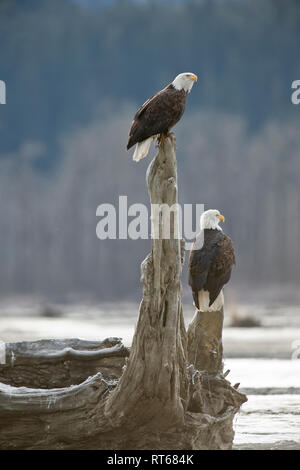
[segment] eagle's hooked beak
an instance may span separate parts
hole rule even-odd
[[[198,79],[197,75],[193,74],[189,77],[192,81],[195,81],[195,83]]]
[[[225,222],[225,217],[221,214],[216,217],[218,217],[220,221]]]

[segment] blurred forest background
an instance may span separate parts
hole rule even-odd
[[[118,204],[118,195],[128,195],[128,204],[149,202],[144,177],[150,157],[138,164],[132,162],[132,153],[125,150],[128,132],[134,112],[147,98],[167,84],[180,72],[188,71],[198,74],[198,80],[189,96],[185,116],[175,129],[178,151],[179,198],[181,203],[204,203],[207,208],[218,208],[227,217],[224,229],[234,240],[238,258],[232,285],[263,286],[299,284],[300,204],[300,107],[291,103],[291,82],[300,78],[300,2],[296,0],[242,0],[170,1],[0,0],[0,79],[7,83],[7,105],[0,105],[0,291],[1,295],[26,294],[56,299],[75,294],[106,300],[139,299],[141,295],[140,264],[152,246],[149,240],[98,240],[96,236],[96,207],[102,203]]]

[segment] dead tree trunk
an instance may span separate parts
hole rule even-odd
[[[177,201],[177,167],[174,138],[170,135],[161,145],[158,153],[148,168],[147,181],[151,204],[165,204],[174,209],[169,239],[163,239],[165,220],[161,213],[153,214],[153,238],[152,250],[142,264],[143,299],[141,303],[138,322],[128,360],[128,352],[116,337],[100,343],[81,342],[61,343],[54,341],[9,345],[7,355],[9,359],[6,365],[0,367],[0,448],[7,449],[231,449],[233,437],[232,420],[246,397],[231,386],[222,374],[221,317],[217,315],[202,315],[191,324],[187,340],[181,305],[181,273],[185,244],[176,236],[178,232]]]
[[[173,236],[176,215],[170,225],[170,239],[153,239],[151,252],[142,264],[143,299],[140,308],[138,323],[133,340],[131,355],[126,369],[120,380],[119,386],[109,399],[106,410],[116,423],[124,425],[130,421],[130,417],[134,415],[133,429],[129,430],[133,439],[135,428],[136,438],[135,446],[139,446],[138,441],[145,441],[145,445],[155,448],[161,445],[159,434],[183,422],[185,389],[187,385],[183,372],[185,368],[185,332],[183,326],[181,299],[181,276],[182,254],[180,239]],[[150,165],[147,172],[147,184],[152,205],[166,204],[170,207],[177,203],[177,184],[175,144],[170,137],[161,146],[160,151]],[[164,220],[161,214],[152,214],[153,230],[158,237],[162,233]]]
[[[196,311],[193,319],[188,329],[188,362],[193,365],[197,370],[204,371],[209,374],[220,374],[223,370],[223,347],[222,342],[223,320],[223,308],[221,311],[211,312],[206,312]]]

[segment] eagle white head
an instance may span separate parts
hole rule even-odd
[[[183,90],[187,92],[188,93],[190,92],[195,81],[199,80],[198,79],[197,75],[193,73],[182,73],[178,75],[177,75],[175,79],[173,80],[172,84],[176,90]]]
[[[225,221],[225,217],[217,210],[212,209],[204,212],[203,213],[200,218],[200,228],[201,230],[208,229],[212,229],[223,230],[219,226],[220,221],[224,222]]]

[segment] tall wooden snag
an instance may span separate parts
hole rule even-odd
[[[147,172],[147,183],[151,204],[165,204],[174,209],[169,239],[162,239],[165,221],[161,215],[153,218],[153,232],[152,251],[142,263],[143,298],[140,306],[139,317],[129,357],[128,352],[115,337],[100,343],[51,341],[8,345],[7,364],[0,366],[0,448],[69,449],[231,449],[233,438],[232,420],[247,397],[231,386],[222,373],[222,332],[223,312],[197,313],[186,335],[181,304],[181,272],[184,255],[184,242],[174,235],[178,232],[177,193],[177,167],[175,141],[171,134],[161,145]],[[16,385],[28,387],[19,389]]]
[[[160,445],[156,435],[163,429],[167,430],[173,425],[182,422],[184,414],[183,391],[187,386],[184,372],[185,366],[185,333],[183,322],[181,300],[181,271],[183,251],[180,239],[174,237],[174,225],[177,221],[176,212],[170,228],[171,239],[156,238],[152,242],[152,250],[142,264],[143,299],[140,307],[139,318],[132,345],[130,359],[117,389],[110,399],[107,408],[115,419],[121,414],[125,422],[124,416],[135,416],[134,426],[142,426],[146,423],[146,435],[153,433],[153,445]],[[175,144],[172,138],[168,138],[160,145],[160,150],[148,168],[146,180],[152,206],[166,204],[170,207],[177,204],[177,184]],[[163,214],[156,216],[152,214],[153,229],[154,235],[158,236],[162,234]],[[141,440],[141,433],[139,429],[137,437]]]

